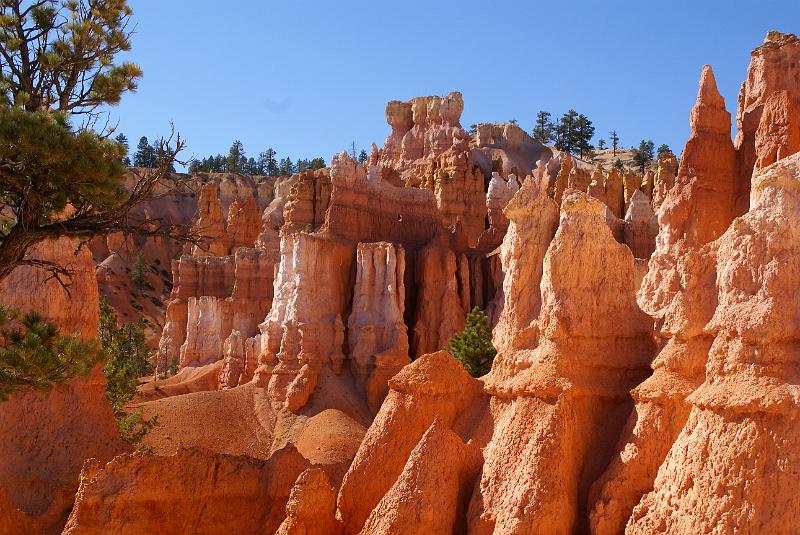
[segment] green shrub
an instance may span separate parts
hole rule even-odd
[[[123,441],[133,446],[137,445],[143,438],[157,423],[158,416],[155,415],[145,421],[143,418],[143,411],[139,410],[129,414],[121,416],[117,419],[117,423],[120,435]]]
[[[454,358],[460,362],[468,373],[475,377],[483,376],[490,371],[496,351],[492,344],[492,335],[487,316],[476,306],[467,316],[465,326],[462,332],[452,336],[449,342],[449,351]]]

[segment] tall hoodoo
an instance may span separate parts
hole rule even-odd
[[[274,405],[295,411],[304,406],[314,391],[320,375],[340,374],[345,356],[343,350],[345,332],[342,318],[352,296],[350,279],[354,255],[353,247],[349,243],[305,233],[284,235],[281,244],[281,259],[275,282],[275,294],[270,312],[260,327],[262,338],[261,364],[256,372],[257,383],[267,387]]]
[[[405,287],[403,279],[405,272],[405,254],[403,248],[386,242],[358,244],[356,255],[356,277],[352,308],[348,321],[348,341],[350,352],[351,365],[362,393],[366,398],[371,410],[376,413],[388,390],[388,380],[409,362],[407,329],[403,318],[405,307]]]
[[[533,179],[527,179],[503,211],[510,223],[501,248],[501,259],[504,273],[503,286],[504,305],[500,319],[493,332],[493,344],[501,352],[522,348],[534,347],[538,339],[538,327],[537,322],[541,306],[541,296],[538,290],[541,281],[544,256],[558,226],[558,208],[543,189]]]
[[[688,417],[689,407],[685,398],[700,384],[710,342],[703,329],[713,313],[716,297],[710,292],[713,287],[713,264],[709,257],[707,244],[723,233],[733,219],[736,207],[736,160],[730,137],[730,116],[719,93],[710,67],[704,66],[697,101],[691,113],[691,133],[684,150],[674,187],[669,190],[659,210],[659,232],[654,253],[638,295],[638,301],[644,311],[654,318],[661,349],[653,364],[653,375],[633,391],[636,407],[620,440],[619,450],[632,453],[616,457],[595,485],[592,495],[591,527],[598,534],[620,533],[643,494],[651,489],[657,470]]]
[[[198,256],[210,255],[215,256],[224,256],[228,253],[225,241],[225,221],[224,212],[219,199],[219,185],[215,182],[209,182],[202,187],[198,204],[198,217],[195,228],[203,238],[202,243],[193,247],[193,255]]]
[[[700,532],[711,530],[787,534],[796,532],[798,481],[796,475],[800,465],[800,434],[796,425],[800,414],[796,375],[800,337],[800,313],[795,298],[800,259],[800,154],[772,165],[754,176],[750,212],[738,219],[712,247],[715,262],[718,305],[706,329],[712,338],[703,384],[688,398],[692,408],[687,422],[659,470],[652,493],[647,494],[633,512],[626,533],[651,533],[655,530],[671,533]]]
[[[0,531],[7,533],[60,533],[70,511],[84,460],[91,457],[105,463],[127,447],[121,442],[111,408],[105,397],[106,382],[99,365],[87,377],[78,377],[55,387],[48,393],[34,392],[24,388],[18,390],[6,401],[0,401],[0,517]],[[79,248],[79,240],[63,238],[39,243],[30,252],[30,257],[53,262],[70,270],[72,279],[69,293],[43,269],[27,266],[18,267],[0,284],[0,303],[24,311],[35,310],[60,327],[62,334],[77,334],[85,339],[96,338],[98,322],[98,289],[91,254],[87,248]]]
[[[406,186],[427,189],[434,193],[444,223],[451,227],[460,222],[463,226],[470,244],[474,246],[484,229],[486,214],[486,197],[484,187],[484,174],[477,168],[469,147],[468,136],[459,123],[464,104],[460,93],[455,92],[446,96],[417,97],[405,103],[392,100],[387,107],[387,121],[392,127],[392,131],[387,139],[378,159],[377,163]],[[411,113],[411,128],[408,121],[409,109]]]
[[[478,533],[570,533],[581,527],[589,486],[610,457],[620,422],[631,406],[628,391],[645,374],[651,355],[649,324],[635,301],[634,259],[629,249],[615,240],[605,223],[606,205],[579,192],[568,192],[564,197],[559,228],[545,255],[541,286],[542,304],[538,322],[541,333],[538,347],[498,354],[492,372],[487,378],[487,391],[492,394],[491,408],[495,431],[484,453],[485,460],[479,486],[475,488],[468,517],[471,529]],[[508,463],[508,459],[525,459],[525,463]]]
[[[747,212],[751,178],[754,172],[799,150],[797,117],[800,112],[800,37],[770,30],[761,46],[752,51],[747,78],[740,90],[736,121],[738,131],[735,144],[738,154],[738,184],[737,215]]]

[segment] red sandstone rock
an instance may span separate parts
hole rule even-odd
[[[781,159],[800,151],[800,87],[798,87],[798,96],[795,100],[789,91],[781,91],[770,94],[765,102],[760,123],[755,136],[755,147],[757,158],[754,169],[757,171],[764,168]]]
[[[797,468],[800,464],[800,451],[794,438],[798,411],[797,392],[791,369],[796,359],[794,347],[800,337],[798,309],[792,296],[795,283],[792,275],[800,272],[800,238],[796,223],[800,218],[800,156],[794,156],[770,166],[754,176],[750,211],[736,221],[711,247],[716,261],[717,307],[705,330],[713,340],[709,350],[704,383],[688,397],[692,411],[659,471],[652,490],[633,511],[626,533],[650,533],[655,529],[668,533],[698,532],[702,531],[792,533],[797,530],[795,490]]]
[[[761,46],[752,51],[747,79],[740,90],[736,120],[737,128],[736,145],[738,160],[737,206],[736,216],[747,212],[751,179],[753,172],[775,161],[779,150],[784,157],[798,150],[793,141],[797,139],[791,130],[797,130],[797,123],[792,124],[800,111],[800,39],[794,35],[770,31]],[[787,93],[783,96],[776,95],[783,91]],[[764,114],[771,116],[764,121]]]
[[[176,282],[167,311],[167,319],[159,346],[159,370],[168,368],[171,360],[181,354],[181,367],[203,365],[223,357],[222,345],[232,330],[238,330],[245,339],[257,334],[257,327],[271,306],[273,289],[273,279],[275,259],[265,250],[240,247],[236,249],[234,256],[217,257],[207,256],[196,257],[185,255],[173,264],[173,271]]]
[[[569,177],[573,167],[573,161],[571,155],[568,153],[563,153],[560,168],[556,177],[555,180],[553,192],[553,198],[557,206],[560,206],[564,192],[568,187]]]
[[[292,485],[309,464],[292,446],[276,452],[268,461],[213,453],[199,449],[182,450],[171,456],[140,455],[123,455],[104,465],[94,460],[87,462],[81,475],[81,484],[64,535],[95,534],[187,533],[206,534],[225,532],[249,534],[273,533],[280,525]]]
[[[345,332],[342,318],[352,295],[351,271],[354,259],[354,247],[346,242],[310,234],[301,233],[284,236],[281,247],[282,254],[275,285],[278,292],[274,297],[271,309],[260,327],[262,338],[261,364],[254,375],[260,385],[268,385],[269,397],[277,406],[284,405],[291,410],[296,410],[305,405],[315,388],[319,374],[330,375],[332,382],[341,372],[344,359],[343,347]]]
[[[658,221],[649,200],[642,191],[636,190],[632,197],[625,217],[624,230],[624,243],[631,249],[635,258],[648,260],[655,250],[656,238],[659,230]]]
[[[237,248],[242,247],[252,247],[258,237],[261,224],[261,211],[254,197],[249,195],[244,201],[239,198],[235,199],[228,209],[226,229],[226,238],[228,250],[226,254],[234,254]]]
[[[509,176],[508,180],[503,179],[499,174],[494,173],[489,184],[487,194],[487,207],[489,223],[490,227],[496,228],[503,232],[507,230],[509,223],[508,219],[503,212],[506,206],[517,191],[519,190],[520,186],[515,175]]]
[[[475,488],[468,517],[470,528],[474,533],[571,533],[584,523],[582,510],[591,482],[607,462],[616,439],[619,422],[630,406],[627,391],[643,373],[650,358],[649,331],[646,318],[635,303],[634,259],[627,247],[617,243],[604,223],[606,206],[576,191],[564,198],[560,225],[544,259],[544,271],[541,285],[542,305],[538,320],[542,336],[538,348],[500,353],[487,380],[487,389],[493,396],[491,407],[494,432],[484,453],[485,461],[479,486]],[[507,459],[526,459],[510,465]],[[575,271],[575,265],[592,267]],[[587,292],[594,297],[581,298]]]
[[[357,533],[362,530],[371,513],[400,478],[410,456],[437,417],[442,425],[463,437],[474,424],[474,420],[486,400],[481,391],[480,382],[469,376],[458,363],[445,351],[421,357],[406,367],[389,381],[390,391],[360,447],[342,483],[337,502],[337,517],[343,524],[344,533]],[[431,461],[419,458],[402,479],[419,476],[419,463]],[[435,431],[437,445],[452,440]],[[433,493],[443,492],[452,497],[452,489],[432,488]],[[416,457],[433,451],[426,447]],[[395,505],[399,505],[398,497],[390,499]],[[464,411],[463,407],[471,407],[474,412]],[[450,483],[459,483],[457,478]],[[441,512],[449,516],[450,512]]]
[[[75,378],[45,394],[19,390],[7,401],[0,403],[0,512],[4,518],[0,522],[3,533],[59,533],[71,508],[81,466],[86,458],[95,457],[106,461],[126,448],[120,440],[110,406],[105,397],[105,380],[98,366],[88,377]],[[33,257],[52,261],[67,267],[73,272],[69,295],[47,272],[31,267],[18,267],[2,283],[2,303],[25,311],[36,310],[60,326],[63,334],[76,333],[85,339],[97,337],[98,309],[98,291],[90,252],[85,247],[76,254],[77,240],[62,239],[57,241],[44,242],[34,248]]]
[[[620,171],[616,168],[612,168],[605,179],[605,201],[614,216],[618,219],[623,219],[625,214],[625,206],[624,183],[623,177]]]
[[[318,468],[311,468],[306,470],[301,474],[292,490],[286,505],[286,517],[275,535],[337,535],[341,532],[340,527],[335,518],[336,492],[324,471]]]
[[[555,234],[558,223],[558,207],[533,180],[528,179],[506,208],[504,212],[511,222],[501,249],[504,274],[502,295],[505,303],[498,323],[493,332],[493,343],[498,350],[512,349],[511,345],[514,341],[521,342],[521,347],[534,347],[538,339],[538,327],[537,322],[541,305],[541,297],[538,290],[542,274],[542,263],[549,244]]]
[[[623,175],[624,195],[624,209],[623,213],[627,213],[633,196],[635,192],[640,189],[642,179],[634,174],[630,169],[627,169]]]
[[[537,162],[548,163],[552,157],[552,152],[549,148],[533,139],[522,129],[518,126],[513,124],[494,124],[482,123],[477,125],[472,148],[473,159],[487,177],[491,176],[493,171],[507,177],[512,174],[519,176],[525,176],[537,167]]]
[[[344,152],[334,156],[330,171],[333,188],[330,205],[321,232],[334,234],[353,242],[375,242],[383,240],[398,243],[409,249],[417,249],[431,241],[443,227],[442,218],[437,208],[435,196],[431,192],[414,188],[404,188],[392,186],[382,178],[379,166],[367,169]]]
[[[652,198],[652,204],[654,211],[658,211],[666,196],[669,191],[674,185],[678,169],[678,163],[677,159],[673,153],[668,152],[660,156],[657,162],[658,167],[654,179],[654,186]]]
[[[392,487],[373,510],[360,533],[364,535],[391,535],[399,533],[440,534],[461,533],[466,531],[465,517],[470,495],[469,490],[477,475],[480,464],[480,454],[476,446],[464,444],[459,436],[445,427],[437,418],[431,425],[411,452],[403,470]]]
[[[223,343],[230,333],[232,325],[231,319],[230,303],[223,299],[207,296],[197,298],[192,297],[188,299],[187,308],[187,326],[186,339],[180,350],[180,367],[201,366],[219,360],[222,356]]]
[[[229,254],[225,242],[225,219],[223,209],[219,202],[219,187],[214,181],[202,186],[200,197],[198,201],[198,219],[195,226],[196,230],[204,237],[201,244],[194,247],[192,252],[196,257],[205,255],[222,256]]]
[[[288,232],[315,229],[323,223],[330,200],[332,186],[330,173],[327,168],[314,171],[310,170],[299,174],[289,190],[284,210],[285,228]]]
[[[387,121],[393,128],[378,159],[378,164],[398,176],[406,186],[428,189],[433,192],[444,223],[453,227],[459,220],[464,227],[470,244],[474,245],[483,231],[486,212],[484,182],[484,175],[476,166],[468,145],[468,136],[459,123],[464,104],[460,93],[452,93],[444,97],[418,97],[406,103],[394,101],[387,106]],[[409,129],[408,114],[409,108],[411,112],[411,125]]]
[[[713,313],[716,302],[713,264],[707,244],[719,236],[731,222],[736,208],[736,179],[735,158],[730,140],[730,121],[709,67],[705,67],[701,79],[698,99],[691,116],[692,132],[686,146],[674,187],[669,190],[659,212],[660,228],[656,248],[638,295],[639,305],[656,320],[656,333],[663,345],[653,364],[653,375],[633,391],[636,407],[620,439],[619,454],[594,486],[591,528],[598,534],[620,533],[642,495],[651,490],[658,469],[689,415],[686,397],[700,385],[711,339],[702,331]]]

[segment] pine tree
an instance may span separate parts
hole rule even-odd
[[[118,327],[116,315],[111,307],[101,297],[98,331],[102,351],[107,360],[103,370],[106,380],[106,396],[116,417],[120,436],[127,444],[136,445],[157,422],[156,415],[145,421],[140,410],[127,415],[122,409],[134,396],[141,377],[153,373],[154,369],[145,340],[143,323],[141,319]]]
[[[492,344],[492,333],[488,323],[488,317],[476,306],[467,316],[465,326],[462,332],[452,336],[449,342],[449,350],[452,356],[462,364],[466,371],[476,378],[482,376],[490,371],[496,351]]]
[[[358,157],[358,162],[362,164],[366,164],[369,159],[369,156],[366,150],[362,149],[359,154]]]
[[[137,145],[137,149],[134,155],[134,167],[151,168],[155,166],[156,156],[153,147],[151,146],[147,137],[143,135],[140,139]]]
[[[621,171],[624,171],[624,165],[622,161],[618,158],[614,161],[613,167]]]
[[[83,341],[76,335],[62,336],[58,326],[43,319],[38,313],[30,312],[22,315],[16,310],[0,305],[0,401],[5,401],[17,389],[23,387],[45,392],[49,391],[53,385],[62,383],[76,376],[87,375],[94,365],[101,361],[104,353],[94,340]]]
[[[641,140],[639,147],[634,153],[633,159],[635,164],[639,167],[642,174],[644,174],[648,165],[653,161],[654,153],[654,144],[652,140]]]
[[[671,154],[672,152],[669,146],[665,144],[663,144],[658,147],[657,152],[657,159],[659,159],[663,156],[667,154]]]
[[[278,163],[276,159],[276,152],[271,148],[269,148],[259,155],[258,163],[260,174],[271,176],[278,176],[279,172]]]
[[[606,142],[604,138],[600,138],[598,141],[598,149],[602,150],[605,149],[606,145]]]
[[[308,160],[304,159],[298,159],[297,163],[296,164],[296,169],[298,173],[301,173],[309,169],[310,169],[310,163]]]
[[[612,130],[609,134],[609,136],[611,143],[613,151],[613,155],[616,156],[617,154],[617,150],[619,143],[619,138],[616,131]]]
[[[554,139],[555,127],[550,118],[551,114],[545,111],[539,111],[537,114],[534,128],[532,133],[534,139],[540,143],[545,144],[552,142]]]
[[[148,266],[143,253],[139,252],[136,257],[134,265],[130,273],[131,281],[139,288],[143,288],[147,283]]]
[[[225,157],[219,154],[212,158],[211,168],[210,172],[221,173],[226,171],[227,161]]]
[[[561,117],[556,128],[556,147],[560,150],[572,153],[577,149],[578,140],[577,137],[577,122],[580,115],[573,109],[571,109]]]
[[[243,145],[240,140],[235,140],[229,150],[228,156],[226,160],[226,165],[225,172],[242,174],[247,161]]]
[[[155,172],[138,174],[129,181],[124,165],[125,147],[106,136],[110,129],[94,130],[106,109],[119,103],[124,93],[135,90],[142,73],[137,65],[119,61],[119,54],[131,50],[132,11],[125,0],[1,0],[0,5],[0,165],[0,196],[10,230],[0,233],[0,281],[6,278],[19,265],[35,266],[47,270],[64,285],[70,272],[61,264],[30,260],[30,250],[42,241],[72,236],[82,241],[120,231],[141,237],[159,237],[180,242],[197,241],[192,231],[139,210],[153,198],[184,189],[182,178],[169,175],[169,166],[184,145],[179,135]],[[5,313],[6,332],[0,333],[0,382],[5,393],[21,384],[43,389],[90,369],[91,348],[78,340],[61,336],[56,326],[28,313],[10,327]]]
[[[594,135],[595,129],[590,120],[584,114],[579,114],[575,122],[574,147],[578,152],[582,158],[589,158],[593,156],[593,147],[591,143],[591,140]]]
[[[248,157],[244,166],[243,170],[245,175],[251,176],[259,174],[258,171],[258,166],[256,160],[252,157]]]
[[[296,168],[291,159],[288,157],[280,160],[279,169],[279,176],[288,176],[292,175],[296,172]]]
[[[314,170],[322,169],[326,167],[326,163],[323,157],[318,157],[311,160],[311,169]]]
[[[120,159],[121,163],[127,167],[131,167],[131,162],[128,155],[129,151],[129,145],[128,140],[124,133],[120,133],[115,137],[115,141],[121,145],[124,150],[124,156]]]
[[[111,307],[101,297],[100,304],[100,320],[98,326],[98,332],[101,345],[107,360],[104,371],[107,381],[106,395],[115,413],[119,413],[124,405],[134,396],[140,377],[147,375],[153,371],[153,367],[145,339],[143,322],[138,320],[118,327],[116,315]]]

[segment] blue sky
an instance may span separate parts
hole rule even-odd
[[[137,93],[124,96],[122,103],[110,112],[133,146],[142,134],[152,138],[168,132],[170,121],[190,143],[185,156],[226,152],[234,138],[242,141],[249,156],[273,146],[280,157],[329,157],[354,142],[359,148],[382,143],[389,131],[383,112],[387,101],[460,90],[466,100],[462,123],[517,121],[529,131],[540,108],[559,115],[571,107],[589,116],[596,126],[598,138],[615,128],[627,147],[646,137],[680,150],[688,134],[688,120],[702,64],[711,63],[729,110],[735,115],[736,96],[746,73],[750,50],[758,46],[769,28],[800,34],[800,0],[590,1],[546,2],[513,0],[476,1],[248,0],[130,0],[136,26],[132,51],[125,57],[140,64],[145,73]]]

